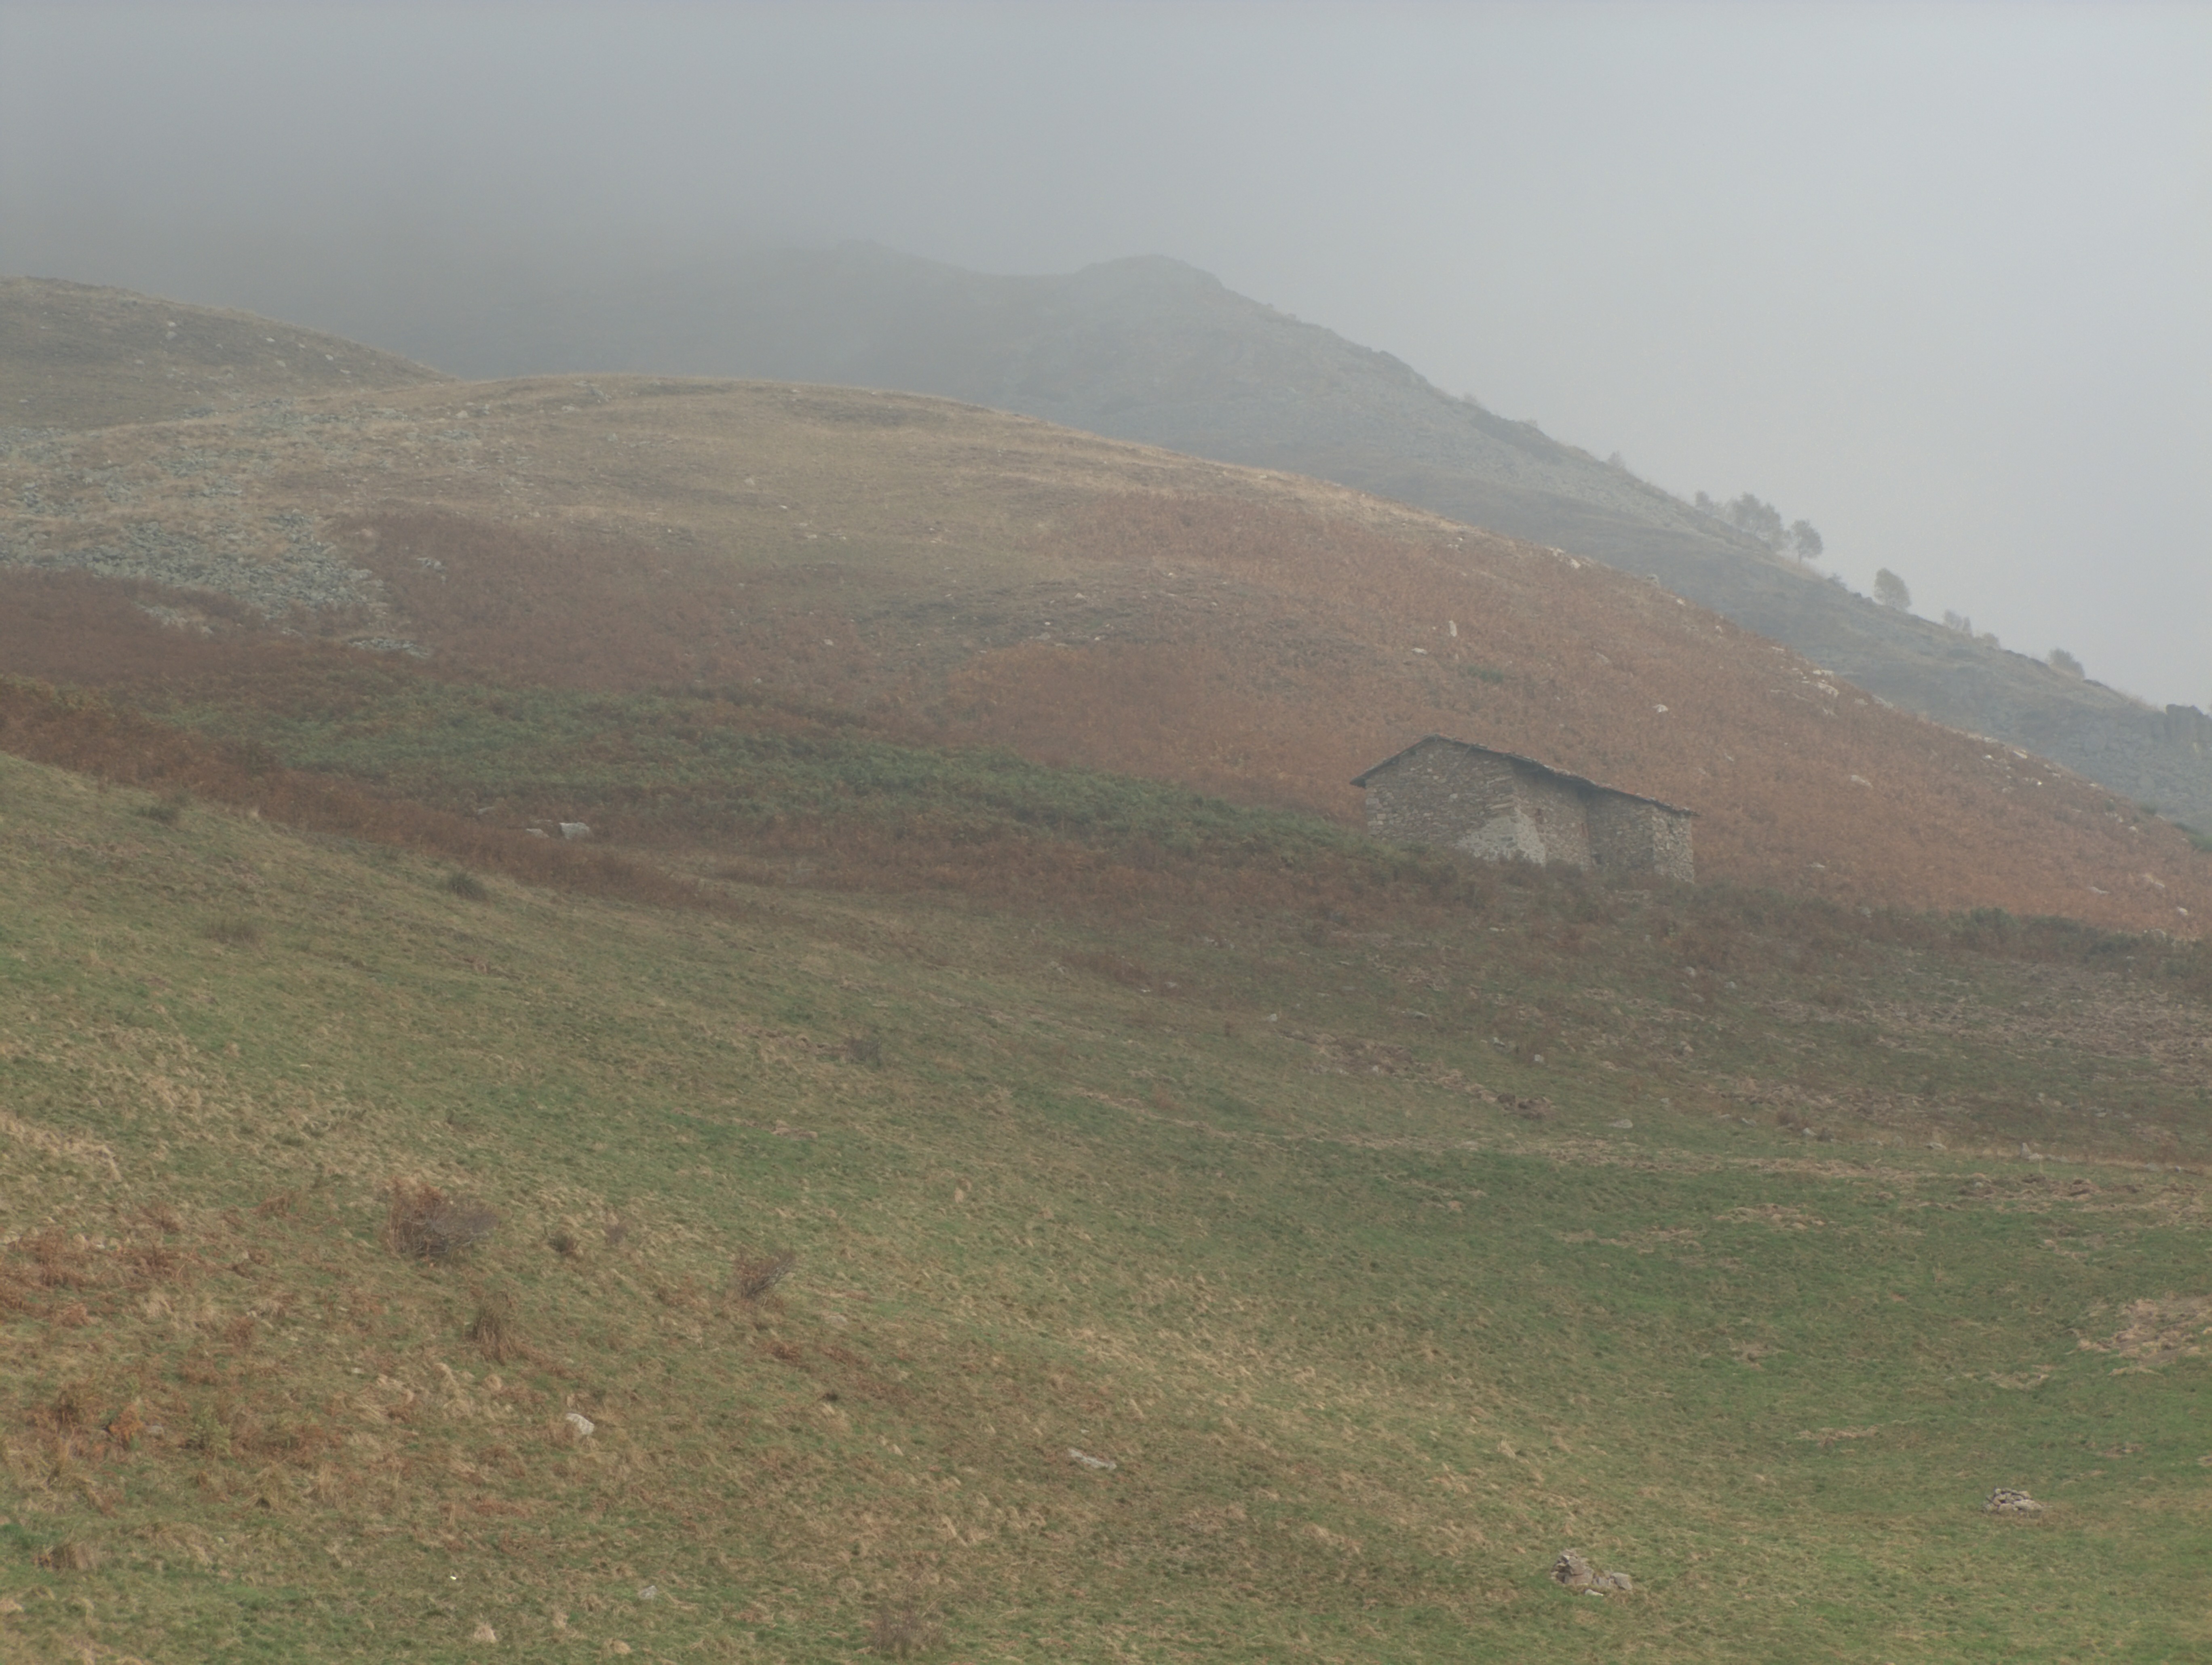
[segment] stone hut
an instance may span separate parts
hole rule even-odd
[[[1693,881],[1691,810],[1603,785],[1518,755],[1432,734],[1365,772],[1351,784],[1366,790],[1366,830],[1377,838],[1398,844],[1449,846],[1490,859],[1523,858],[1539,864],[1557,863],[1617,874],[1649,873],[1687,883]]]

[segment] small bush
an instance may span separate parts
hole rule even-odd
[[[164,1202],[156,1202],[145,1205],[141,1211],[142,1216],[157,1229],[167,1235],[177,1235],[184,1230],[185,1222],[174,1208]]]
[[[27,1256],[33,1262],[33,1277],[38,1287],[47,1289],[77,1289],[88,1287],[93,1280],[85,1264],[86,1256],[59,1231],[52,1228],[19,1240],[15,1246],[19,1253]]]
[[[394,1179],[391,1187],[385,1232],[386,1245],[405,1256],[445,1262],[489,1238],[499,1222],[498,1214],[481,1201],[466,1197],[448,1197],[431,1185]]]
[[[480,1293],[477,1310],[465,1335],[493,1363],[504,1364],[520,1351],[520,1340],[516,1324],[514,1299],[509,1292],[493,1290]]]
[[[796,1264],[796,1254],[788,1250],[763,1257],[739,1256],[733,1266],[730,1284],[731,1293],[738,1299],[749,1304],[763,1299],[792,1273]]]
[[[227,917],[210,923],[204,933],[209,939],[226,946],[245,948],[258,946],[261,940],[261,932],[256,922],[240,917]]]
[[[873,1653],[894,1658],[911,1658],[941,1647],[945,1639],[942,1626],[914,1600],[888,1601],[879,1607],[870,1624],[867,1647]]]
[[[153,803],[143,806],[134,812],[139,817],[168,827],[179,825],[184,811],[190,804],[189,794],[179,791]]]
[[[489,900],[489,891],[480,879],[467,871],[456,869],[444,881],[444,889],[456,898],[474,902]]]
[[[883,1050],[881,1038],[873,1035],[854,1035],[847,1038],[843,1044],[843,1055],[850,1062],[869,1066],[877,1066],[882,1063]]]
[[[574,1259],[580,1251],[581,1243],[574,1232],[563,1228],[556,1231],[547,1238],[548,1244],[557,1255],[565,1259]]]
[[[76,1382],[65,1385],[46,1408],[44,1419],[53,1429],[64,1433],[82,1432],[90,1428],[96,1420],[96,1392],[89,1383]]]
[[[84,1573],[98,1571],[103,1559],[98,1548],[80,1540],[70,1539],[53,1545],[39,1553],[35,1559],[38,1566],[49,1571]]]

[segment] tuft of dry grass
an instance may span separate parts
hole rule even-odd
[[[499,1223],[498,1213],[480,1201],[471,1197],[450,1197],[428,1184],[394,1178],[390,1188],[384,1238],[388,1247],[404,1256],[445,1262],[489,1238]]]
[[[185,1226],[183,1219],[171,1205],[157,1201],[144,1205],[140,1210],[141,1216],[164,1235],[176,1235],[183,1232]]]
[[[179,824],[185,810],[190,804],[189,795],[182,791],[177,791],[156,802],[142,807],[135,812],[141,818],[164,826],[173,827]]]
[[[479,878],[465,870],[457,869],[447,877],[442,887],[447,893],[461,899],[482,903],[489,899],[489,889]]]
[[[796,1266],[796,1253],[787,1250],[766,1256],[740,1256],[734,1262],[729,1285],[730,1293],[737,1299],[746,1303],[757,1302],[768,1295],[791,1274]]]
[[[97,1547],[80,1539],[71,1538],[58,1542],[39,1553],[35,1559],[40,1568],[55,1571],[88,1573],[97,1571],[105,1559]]]
[[[97,1392],[90,1382],[75,1381],[64,1385],[46,1408],[41,1420],[57,1432],[66,1434],[83,1432],[94,1426],[97,1420]]]
[[[942,1646],[945,1639],[943,1626],[916,1601],[908,1598],[884,1602],[869,1622],[867,1644],[870,1652],[892,1658],[902,1659],[916,1657]]]
[[[240,916],[227,916],[210,923],[204,931],[208,939],[228,947],[249,948],[258,946],[262,940],[260,928],[252,920]]]
[[[511,1292],[489,1288],[478,1293],[477,1310],[466,1330],[467,1338],[493,1363],[506,1363],[520,1352],[520,1343],[516,1318],[516,1303]]]

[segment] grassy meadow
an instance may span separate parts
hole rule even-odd
[[[2000,917],[1906,920],[1746,893],[1640,891],[1512,870],[1261,891],[1231,881],[1206,905],[1206,851],[1132,869],[1162,885],[1020,905],[973,888],[822,888],[772,863],[699,873],[696,906],[587,894],[0,757],[0,1632],[9,1658],[194,1660],[548,1657],[1694,1660],[2182,1659],[2212,1646],[2203,1586],[2212,1436],[2204,1417],[2203,967],[2194,950]],[[494,1211],[495,1230],[443,1259],[394,1247],[393,1182]],[[1633,1595],[1574,1595],[1546,1577],[1564,1548],[1632,1576]],[[2051,1505],[2032,1520],[1981,1512],[1998,1485]]]
[[[2024,753],[1912,717],[1634,577],[1352,493],[903,394],[619,377],[465,384],[317,336],[101,291],[0,283],[0,359],[37,376],[35,423],[0,431],[0,1660],[61,1662],[553,1659],[1697,1662],[2167,1661],[2212,1656],[2206,1184],[2212,1141],[2212,866],[2204,841]],[[1695,890],[1479,863],[1365,839],[1352,775],[1431,729],[1509,748],[1698,810]],[[1570,1548],[1633,1589],[1581,1595],[1547,1576]],[[2045,1505],[2018,1518],[1984,1511],[1999,1486]]]

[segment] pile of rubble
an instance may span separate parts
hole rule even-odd
[[[1599,1571],[1580,1551],[1568,1550],[1560,1555],[1551,1568],[1552,1579],[1568,1589],[1595,1595],[1614,1593],[1626,1595],[1634,1593],[1630,1576],[1621,1571]]]

